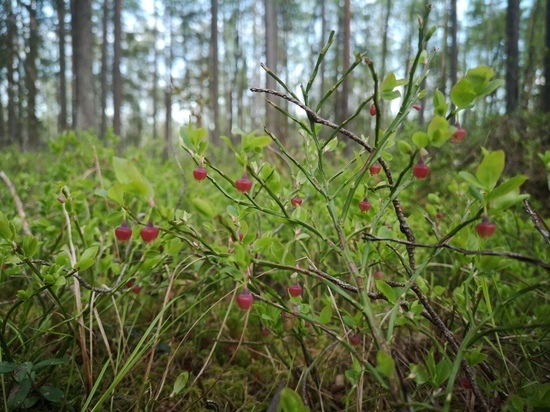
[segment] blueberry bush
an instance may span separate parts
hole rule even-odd
[[[473,134],[454,122],[463,110],[475,110],[475,102],[494,92],[501,84],[490,67],[471,68],[453,87],[448,97],[438,90],[423,89],[435,51],[429,49],[428,11],[419,21],[418,50],[403,80],[390,73],[379,80],[374,59],[366,54],[356,53],[354,64],[323,97],[313,93],[317,72],[334,36],[321,52],[313,72],[297,93],[266,67],[281,87],[277,90],[253,88],[296,125],[297,149],[266,128],[263,132],[235,130],[240,139],[221,136],[228,149],[213,146],[206,130],[190,123],[181,127],[181,150],[172,161],[163,162],[155,144],[117,154],[115,136],[101,143],[91,135],[69,133],[51,141],[48,154],[8,153],[1,162],[2,178],[8,190],[0,192],[0,256],[2,289],[0,295],[1,398],[5,409],[71,410],[265,410],[292,411],[323,410],[541,410],[550,403],[548,348],[548,283],[550,234],[545,222],[521,190],[526,175],[505,175],[506,151],[478,148],[474,163],[458,167],[451,161],[453,150]],[[366,76],[365,98],[348,119],[336,125],[324,112],[331,95],[352,71]],[[348,124],[368,110],[375,125],[371,137],[349,129]],[[424,129],[410,123],[421,103],[430,117]]]

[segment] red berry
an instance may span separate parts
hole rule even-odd
[[[296,297],[300,296],[302,293],[302,289],[301,285],[296,282],[287,288],[291,296]]]
[[[423,108],[422,107],[420,104],[416,104],[412,106],[412,108],[418,111],[419,111]]]
[[[381,167],[378,163],[374,163],[369,169],[370,174],[373,175],[377,175],[381,171]]]
[[[243,310],[247,310],[252,306],[254,299],[252,294],[246,289],[244,289],[237,297],[237,305]]]
[[[296,207],[297,206],[301,205],[303,201],[299,196],[296,196],[292,198],[291,201],[292,206]]]
[[[207,170],[201,165],[199,165],[195,170],[194,168],[193,174],[194,178],[198,181],[201,181],[205,179],[207,175]]]
[[[428,166],[426,165],[422,159],[420,159],[418,163],[413,167],[413,174],[416,178],[421,179],[425,179],[428,175],[430,170]]]
[[[235,186],[239,192],[245,193],[249,192],[252,186],[252,183],[245,173],[243,176],[235,182]]]
[[[359,208],[361,211],[362,212],[366,212],[371,209],[372,205],[368,200],[366,197],[361,201],[359,203]]]
[[[436,217],[437,219],[441,219],[445,216],[444,215],[443,213],[439,211],[439,212],[436,213]]]
[[[377,280],[381,280],[383,279],[385,274],[384,273],[383,271],[376,271],[373,273],[373,277]]]
[[[120,226],[115,229],[115,235],[118,240],[123,242],[128,240],[130,239],[132,235],[132,231],[130,227],[127,224],[126,220],[123,220]]]
[[[135,281],[132,279],[130,279],[126,284],[126,286],[128,289],[133,287],[135,285]]]
[[[266,327],[263,327],[261,331],[262,335],[267,336],[270,334],[269,328],[268,330]]]
[[[477,224],[476,227],[476,231],[481,238],[486,238],[490,237],[495,233],[496,229],[496,225],[490,221],[489,217],[485,216],[482,219],[481,223]]]
[[[355,346],[359,345],[361,342],[361,338],[356,334],[354,334],[349,337],[349,339],[350,343]]]
[[[460,127],[452,134],[450,140],[452,143],[456,143],[461,142],[465,138],[467,134],[466,130]]]
[[[369,111],[371,116],[375,116],[377,114],[377,110],[375,104],[373,103],[370,108]]]
[[[153,225],[152,221],[150,219],[145,227],[141,229],[140,234],[141,237],[144,242],[149,243],[153,241],[158,237],[159,233],[159,229]]]
[[[133,287],[132,292],[135,294],[139,294],[142,288],[142,286],[141,285],[137,285]]]
[[[468,378],[464,377],[461,380],[461,382],[462,386],[466,389],[471,389],[471,384]]]
[[[239,233],[238,236],[239,241],[243,241],[244,237],[243,233]]]

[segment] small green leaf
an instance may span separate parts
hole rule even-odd
[[[389,303],[393,304],[397,301],[396,300],[395,292],[392,287],[388,285],[385,281],[381,280],[375,280],[376,288],[387,298]]]
[[[243,146],[243,151],[248,152],[257,148],[261,148],[269,145],[272,141],[271,137],[267,136],[250,136],[245,139]]]
[[[436,89],[434,93],[434,104],[435,114],[439,116],[445,116],[446,113],[448,109],[448,105],[445,99],[444,95],[440,90]]]
[[[88,259],[81,259],[77,262],[76,263],[73,268],[77,271],[82,271],[86,270],[95,264],[95,259],[91,258],[86,258]]]
[[[438,387],[444,383],[449,377],[451,373],[452,367],[451,362],[447,359],[442,359],[436,366],[436,373],[434,379],[434,387]]]
[[[283,388],[281,392],[280,401],[277,407],[277,412],[309,412],[310,410],[303,402],[299,395],[293,390],[289,388]]]
[[[319,322],[326,325],[327,324],[330,322],[332,315],[332,310],[330,306],[328,305],[321,310],[321,311],[319,315]]]
[[[188,381],[189,377],[189,373],[188,371],[184,371],[177,377],[175,382],[173,391],[175,394],[179,394],[185,387]]]
[[[197,197],[190,199],[191,204],[197,209],[198,212],[211,219],[216,215],[213,204],[208,200]]]
[[[504,195],[517,189],[527,180],[527,176],[519,175],[512,178],[501,184],[489,193],[486,200],[490,201]]]
[[[25,301],[29,299],[31,297],[32,293],[32,292],[25,290],[18,290],[16,294],[17,298],[23,301]]]
[[[16,409],[22,406],[29,394],[31,389],[31,379],[25,379],[20,382],[14,385],[11,390],[7,400],[7,404],[9,409]]]
[[[82,254],[80,258],[81,259],[95,259],[95,258],[97,255],[99,249],[96,245],[85,250]]]
[[[505,161],[505,155],[503,150],[500,150],[491,152],[484,151],[484,157],[482,161],[479,165],[476,171],[476,177],[483,186],[484,189],[489,192],[494,188],[500,177],[504,169]]]
[[[517,189],[512,191],[493,200],[490,204],[490,208],[498,210],[504,210],[524,200],[525,199],[529,198],[529,194],[519,194],[519,190]]]
[[[326,144],[324,148],[324,151],[327,152],[333,151],[337,146],[338,142],[338,139],[335,137]]]
[[[220,137],[227,145],[233,152],[237,153],[238,151],[232,143],[230,138],[226,136],[220,136]]]
[[[484,187],[483,186],[479,180],[474,176],[468,172],[464,171],[460,171],[459,174],[460,177],[473,186],[481,189]]]
[[[391,91],[382,91],[380,95],[382,99],[390,101],[400,97],[401,95],[401,93],[399,91],[395,90]]]
[[[400,140],[397,142],[397,146],[400,153],[405,154],[410,154],[411,152],[411,147],[406,141]]]
[[[376,370],[380,372],[383,375],[389,378],[392,376],[395,366],[395,362],[391,355],[381,350],[377,352],[377,361]]]
[[[130,161],[126,159],[114,156],[112,162],[116,177],[119,183],[126,184],[131,183],[135,181],[139,181],[143,180],[141,175],[134,162]]]
[[[381,85],[380,86],[380,90],[383,92],[388,92],[393,90],[397,85],[396,77],[394,73],[393,72],[389,72],[386,76]]]
[[[410,373],[408,377],[408,379],[413,379],[417,385],[422,385],[427,382],[429,381],[429,375],[424,365],[420,364],[411,364],[410,367]]]
[[[415,132],[412,137],[412,140],[415,145],[420,148],[424,148],[428,146],[429,144],[429,138],[427,134],[423,132]]]
[[[452,101],[459,109],[464,108],[471,104],[476,97],[477,96],[471,83],[468,79],[464,78],[460,80],[452,87],[450,95]]]
[[[15,236],[15,232],[13,229],[13,225],[9,221],[4,213],[0,212],[0,237],[4,238],[6,240],[11,241],[13,240]]]
[[[29,258],[35,255],[38,251],[38,243],[37,239],[33,236],[29,234],[30,235],[25,235],[25,236],[22,243],[22,247],[24,255]]]
[[[64,392],[58,388],[50,386],[44,385],[39,388],[39,391],[45,399],[51,402],[58,403],[62,401],[64,397]]]
[[[51,358],[53,359],[49,359],[41,361],[35,364],[32,368],[33,371],[35,371],[44,367],[45,367],[62,364],[69,362],[70,358]]]
[[[8,373],[12,372],[16,369],[18,365],[14,363],[3,361],[1,362],[0,363],[0,374]]]

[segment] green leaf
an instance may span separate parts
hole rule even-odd
[[[179,394],[185,387],[188,381],[189,377],[189,373],[188,371],[184,371],[176,378],[173,391],[175,394]]]
[[[396,77],[394,73],[393,72],[389,72],[383,81],[380,86],[380,90],[383,92],[388,92],[393,90],[397,85]]]
[[[473,186],[481,189],[484,187],[483,186],[479,180],[474,176],[468,172],[464,171],[460,171],[459,174],[460,177]]]
[[[390,101],[400,97],[401,95],[401,93],[399,91],[395,90],[393,91],[382,91],[380,95],[382,99]]]
[[[465,354],[465,357],[467,361],[470,366],[473,366],[482,362],[489,356],[481,352],[482,346],[478,346],[474,351]]]
[[[490,79],[494,77],[495,74],[493,69],[487,66],[481,65],[476,68],[470,69],[467,72],[465,77],[468,79],[477,95],[481,95],[481,94],[488,84]]]
[[[9,221],[4,213],[0,212],[0,237],[4,238],[6,240],[11,241],[14,239],[15,235],[15,231],[13,227],[13,224]]]
[[[501,150],[490,152],[483,150],[484,157],[476,171],[476,176],[479,181],[487,192],[491,191],[495,186],[499,179],[504,169],[505,161],[505,155],[503,150]]]
[[[25,236],[22,243],[22,247],[24,255],[29,258],[35,255],[38,251],[38,243],[37,239],[33,236],[29,234],[30,235],[25,235]]]
[[[428,146],[429,144],[429,138],[427,134],[423,132],[415,132],[412,137],[412,140],[415,145],[420,148],[424,148]]]
[[[411,152],[411,147],[406,141],[400,140],[397,142],[397,146],[400,153],[405,154],[410,154]]]
[[[123,204],[124,200],[123,201],[124,194],[124,190],[122,185],[120,184],[114,184],[108,191],[108,197],[112,200],[119,204]]]
[[[326,325],[327,324],[330,322],[332,315],[332,310],[330,306],[328,305],[326,305],[321,311],[319,315],[319,322]]]
[[[483,90],[482,89],[481,95],[487,95],[493,92],[498,88],[505,84],[504,80],[500,79],[496,79],[489,82]]]
[[[392,287],[388,285],[385,281],[381,280],[376,280],[375,282],[377,290],[381,292],[388,300],[389,303],[394,304],[395,304],[396,300],[395,292]]]
[[[464,78],[460,80],[452,87],[450,95],[452,101],[459,109],[464,108],[471,104],[476,97],[477,96],[471,83],[468,79]]]
[[[22,406],[29,394],[31,389],[31,379],[25,379],[20,382],[14,385],[11,390],[9,396],[7,400],[7,404],[9,409],[16,409]]]
[[[409,379],[413,379],[417,385],[422,385],[427,382],[429,381],[429,375],[424,365],[420,364],[411,364],[410,367],[410,373],[408,377]]]
[[[435,114],[438,116],[445,116],[446,113],[448,109],[448,105],[447,103],[444,95],[440,90],[436,89],[434,93],[434,104]]]
[[[142,181],[143,179],[139,171],[134,163],[126,159],[113,156],[113,166],[118,183],[127,184],[131,183],[135,181]]]
[[[193,206],[197,211],[210,219],[212,219],[216,214],[213,204],[208,200],[197,197],[193,197],[190,201]]]
[[[9,373],[13,372],[17,367],[18,365],[14,363],[3,361],[1,362],[0,363],[0,374]]]
[[[529,194],[519,194],[519,190],[515,188],[515,190],[499,197],[495,199],[491,202],[490,207],[492,209],[500,210],[504,210],[520,202],[529,197]]]
[[[381,350],[377,352],[377,361],[376,370],[380,372],[383,375],[389,378],[392,376],[395,366],[395,362],[391,355]]]
[[[277,407],[277,412],[309,412],[310,410],[303,402],[299,395],[293,390],[289,388],[283,388],[281,392],[280,401]]]
[[[428,127],[428,133],[430,144],[436,147],[440,147],[449,139],[452,134],[456,129],[448,124],[448,121],[444,117],[440,116],[434,116]]]
[[[248,136],[244,139],[243,150],[243,151],[248,152],[257,148],[261,148],[269,145],[272,141],[271,137],[267,136]]]
[[[64,392],[58,388],[50,386],[44,385],[39,388],[39,391],[45,399],[51,402],[58,403],[62,401],[64,397]]]
[[[512,178],[501,184],[489,193],[486,200],[490,201],[504,195],[517,189],[527,180],[527,176],[519,175]]]
[[[96,245],[85,250],[82,254],[80,258],[81,260],[84,259],[95,259],[99,250],[99,249]]]
[[[324,148],[324,152],[328,152],[332,151],[336,148],[338,143],[338,139],[335,137],[326,144]]]
[[[220,136],[220,137],[227,145],[233,152],[237,153],[238,151],[232,143],[230,138],[226,136]]]
[[[32,368],[33,371],[35,371],[44,367],[45,367],[62,364],[69,362],[70,358],[51,358],[53,359],[49,359],[41,361],[35,364]]]
[[[436,366],[436,373],[434,379],[434,387],[438,387],[444,383],[449,377],[451,373],[452,367],[451,362],[447,359],[442,359]]]
[[[90,258],[86,259],[81,259],[77,262],[76,263],[73,268],[77,271],[83,271],[89,268],[94,265],[96,259]]]

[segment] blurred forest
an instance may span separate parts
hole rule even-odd
[[[235,125],[244,130],[261,129],[266,121],[272,131],[284,139],[292,139],[291,126],[273,109],[268,110],[264,98],[247,90],[254,86],[276,88],[275,81],[260,68],[262,62],[296,91],[307,78],[331,30],[335,30],[337,39],[321,69],[313,98],[319,99],[349,67],[354,58],[353,51],[367,51],[381,78],[391,70],[399,77],[404,77],[415,46],[417,18],[428,3],[423,0],[373,0],[353,3],[349,0],[229,0],[223,1],[125,0],[3,0],[0,9],[0,146],[15,144],[25,150],[37,150],[51,138],[68,129],[92,130],[103,139],[112,130],[125,144],[139,144],[148,139],[162,139],[167,149],[171,148],[179,126],[189,120],[209,129],[214,139],[221,134],[229,136]],[[428,46],[440,50],[426,88],[449,92],[451,86],[470,68],[483,63],[494,68],[498,77],[506,79],[506,87],[497,91],[459,121],[464,125],[483,125],[496,116],[542,113],[550,111],[550,58],[550,0],[446,0],[435,2],[430,24],[439,28]],[[322,113],[336,122],[345,119],[371,88],[365,70],[357,70],[341,85],[332,102],[333,113]],[[366,114],[355,120],[355,127],[368,133],[372,119]],[[415,120],[422,124],[424,117],[422,112]]]

